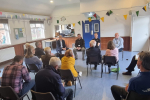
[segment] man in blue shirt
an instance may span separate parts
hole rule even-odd
[[[115,38],[113,39],[113,43],[114,43],[116,48],[118,48],[119,52],[123,52],[122,51],[124,47],[124,42],[123,37],[122,39],[119,35],[119,33],[115,33]]]
[[[129,82],[129,83],[125,88],[114,85],[111,88],[112,93],[115,100],[121,100],[121,97],[125,98],[128,93],[128,92],[133,91],[139,94],[144,95],[150,95],[150,78],[149,80],[150,76],[150,52],[141,52],[139,55],[138,62],[137,60],[137,65],[140,70],[140,74],[136,77],[130,79]]]

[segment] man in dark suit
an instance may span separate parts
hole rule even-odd
[[[66,99],[67,100],[73,100],[73,90],[68,88],[69,89],[65,89],[64,86],[65,83],[63,83],[61,82],[61,78],[58,72],[57,73],[57,69],[61,66],[61,62],[59,58],[55,57],[52,57],[50,60],[48,67],[47,65],[46,68],[42,69],[37,73],[35,77],[36,91],[39,92],[45,93],[47,92],[51,92],[54,96],[56,100],[64,100],[65,97]]]
[[[98,59],[100,63],[101,61],[101,52],[99,48],[95,47],[96,45],[96,41],[95,40],[91,40],[90,43],[90,48],[86,50],[87,57],[87,61],[86,61],[88,65],[89,59],[90,57],[94,57],[98,56]],[[95,66],[94,68],[96,71],[97,67],[97,63],[95,63]]]
[[[58,53],[62,54],[63,49],[64,50],[68,50],[68,49],[65,44],[65,41],[63,40],[61,35],[60,34],[59,39],[56,44],[56,49]]]

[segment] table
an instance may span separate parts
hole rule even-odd
[[[52,43],[56,41],[57,40],[45,40],[45,47],[47,47],[46,44],[49,43],[51,45],[47,46],[52,48],[50,49],[53,49],[53,47]]]

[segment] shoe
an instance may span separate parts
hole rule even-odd
[[[83,61],[86,59],[82,58]]]
[[[132,75],[132,73],[130,72],[125,72],[121,74],[125,75]]]
[[[72,86],[72,81],[68,81],[67,86]]]
[[[76,61],[78,58],[75,58]]]

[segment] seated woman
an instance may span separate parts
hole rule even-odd
[[[119,60],[118,55],[118,49],[114,47],[116,46],[114,45],[113,41],[109,41],[107,45],[107,48],[105,56],[115,56],[117,61]],[[108,70],[110,74],[110,71],[111,73],[110,68],[112,66],[108,65]]]
[[[27,50],[27,52],[25,56],[25,63],[28,64],[34,64],[39,68],[37,69],[41,69],[43,65],[42,61],[36,56],[34,56],[35,52],[35,51],[34,47],[30,45]]]
[[[28,46],[31,44],[27,43],[25,45],[26,49],[24,51],[24,55],[26,55]]]
[[[42,47],[42,45],[40,41],[39,41],[35,43],[36,48],[35,49],[35,56],[38,56],[36,57],[41,58],[42,55],[45,55],[44,51]]]
[[[64,57],[61,59],[61,64],[62,62],[61,67],[61,69],[66,69],[64,70],[69,69],[70,69],[72,73],[74,76],[75,77],[79,76],[78,75],[78,74],[74,67],[75,63],[75,59],[74,59],[72,50],[68,49],[65,53]],[[71,80],[70,82],[69,80],[67,85],[71,83],[72,85]]]
[[[48,64],[49,66],[49,62],[51,58],[52,57],[56,57],[52,54],[51,53],[51,48],[50,47],[46,47],[45,49],[44,47],[44,51],[46,55],[42,55],[41,57],[43,64],[43,68],[45,68]]]

